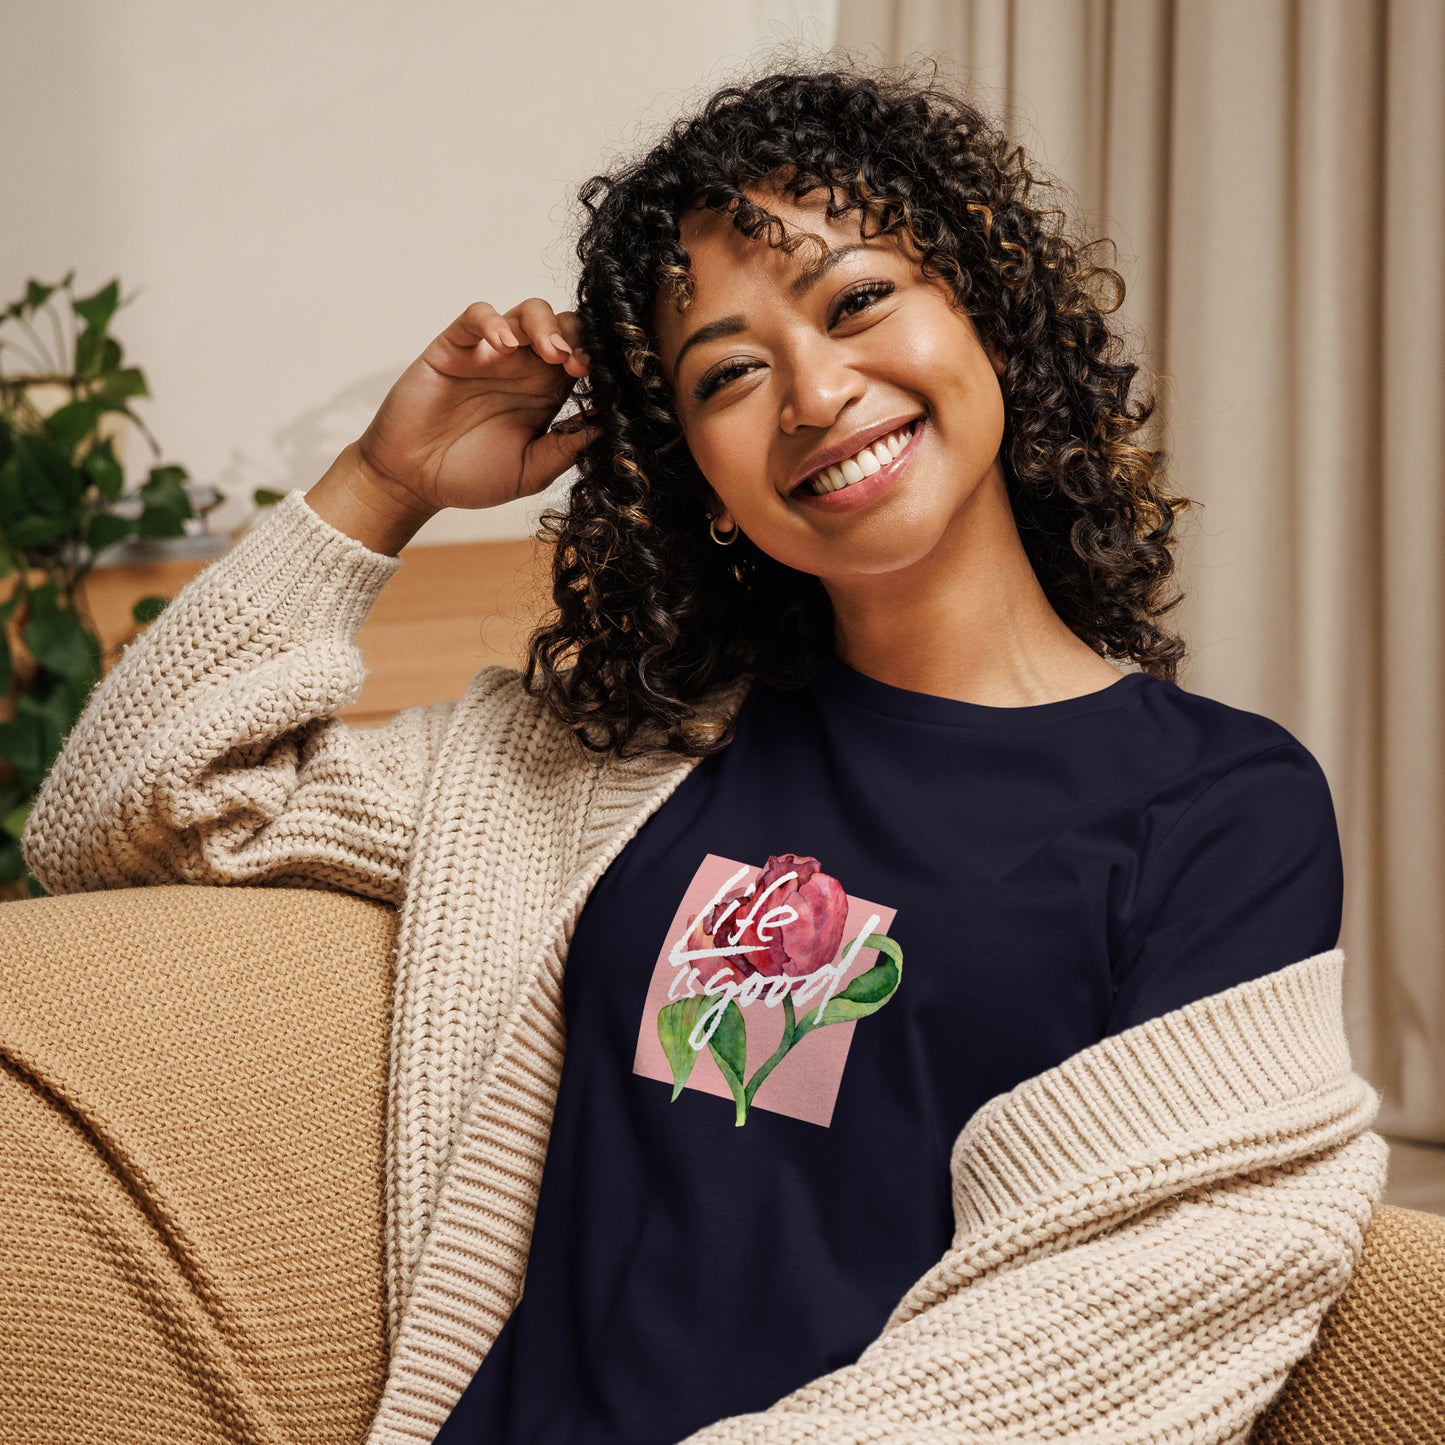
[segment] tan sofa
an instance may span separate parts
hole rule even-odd
[[[0,1442],[337,1442],[360,1440],[378,1400],[384,1369],[382,1242],[384,1094],[394,910],[360,897],[311,888],[169,886],[0,903]],[[1353,1280],[1251,1440],[1285,1445],[1445,1441],[1445,1217],[1381,1206]]]

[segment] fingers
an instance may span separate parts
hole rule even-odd
[[[540,434],[531,444],[528,451],[529,490],[540,490],[548,486],[577,462],[579,454],[597,433],[597,427],[581,426],[575,429],[564,423]]]
[[[496,354],[504,354],[519,345],[519,338],[498,311],[487,302],[480,301],[471,304],[441,335],[440,340],[462,350],[471,350],[484,341]]]
[[[589,373],[589,357],[581,348],[581,320],[574,311],[557,312],[542,298],[528,298],[504,314],[485,301],[474,302],[442,333],[440,340],[480,361],[515,353],[520,347],[530,347],[543,361],[562,367],[569,375],[579,378]]]
[[[528,298],[506,314],[505,322],[544,359],[562,366],[573,376],[586,375],[589,360],[580,348],[580,322],[575,312],[556,313],[546,301],[540,298]]]

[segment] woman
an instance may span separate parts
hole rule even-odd
[[[1242,1440],[1343,1286],[1383,1178],[1373,1091],[1349,1071],[1338,1014],[1341,860],[1328,786],[1314,758],[1276,722],[1186,693],[1173,681],[1185,647],[1161,627],[1177,509],[1132,435],[1151,414],[1107,321],[1121,286],[1032,205],[1029,167],[973,106],[904,72],[815,69],[725,88],[636,163],[586,183],[578,307],[470,305],[400,378],[366,432],[304,497],[293,493],[174,601],[98,689],[31,813],[25,856],[51,891],[175,879],[345,887],[403,908],[393,1024],[388,1241],[391,1364],[372,1440],[633,1442],[1027,1438]],[[335,718],[364,675],[353,638],[408,538],[441,507],[486,506],[539,491],[575,462],[580,478],[545,528],[554,540],[554,615],[531,637],[525,670],[485,667],[462,698],[357,732]],[[586,418],[553,422],[575,390]]]

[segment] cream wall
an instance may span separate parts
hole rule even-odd
[[[136,405],[170,460],[228,494],[211,523],[227,531],[249,518],[251,489],[307,487],[363,428],[396,376],[465,305],[482,298],[504,309],[533,294],[571,304],[574,186],[663,127],[687,101],[724,82],[738,65],[787,46],[825,50],[832,42],[837,0],[704,4],[657,0],[559,0],[523,5],[454,1],[201,4],[153,0],[12,0],[0,6],[0,121],[7,202],[0,232],[0,305],[20,296],[28,277],[54,282],[73,266],[82,296],[118,275],[131,301],[113,323],[129,360],[145,369],[154,397]],[[529,536],[541,509],[558,501],[571,473],[542,495],[483,512],[447,510],[418,533],[418,543]],[[136,433],[125,457],[131,486],[143,479],[154,458]]]

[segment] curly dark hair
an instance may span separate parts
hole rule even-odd
[[[746,537],[723,549],[708,537],[708,486],[684,440],[661,366],[652,310],[662,292],[689,301],[689,256],[680,243],[679,221],[692,207],[716,210],[746,236],[790,249],[802,240],[740,189],[760,185],[796,199],[826,188],[829,218],[860,210],[865,235],[903,233],[927,277],[944,277],[986,346],[1005,358],[1003,470],[1021,541],[1050,604],[1072,631],[1102,656],[1133,660],[1142,671],[1173,681],[1186,644],[1158,623],[1183,597],[1163,595],[1174,568],[1174,514],[1198,503],[1165,493],[1157,478],[1167,454],[1128,440],[1155,412],[1154,395],[1129,401],[1137,366],[1105,319],[1121,305],[1125,284],[1117,271],[1088,261],[1095,242],[1070,243],[1065,211],[1029,203],[1039,181],[1024,151],[950,85],[905,67],[836,62],[797,66],[717,90],[694,116],[676,122],[643,157],[585,181],[577,194],[588,215],[575,248],[581,262],[576,309],[591,370],[576,386],[582,413],[601,430],[580,452],[566,506],[542,514],[539,535],[552,541],[552,614],[530,634],[522,677],[587,749],[627,756],[629,740],[701,758],[728,746],[734,731],[694,705],[703,694],[748,674],[779,687],[800,687],[815,675],[834,645],[833,611],[821,579],[778,563]]]

